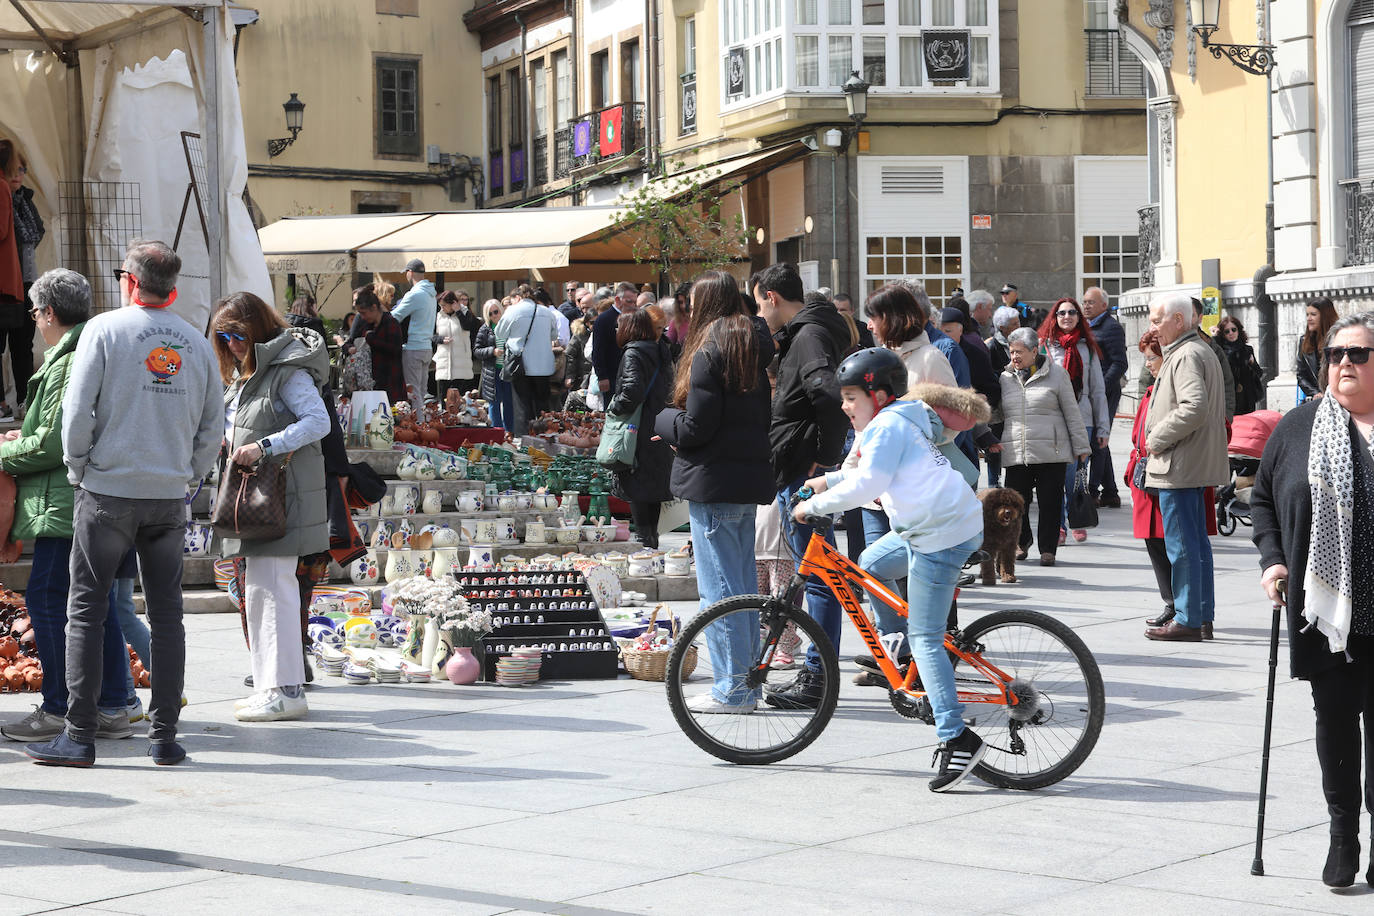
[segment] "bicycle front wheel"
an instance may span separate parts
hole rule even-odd
[[[1012,678],[1011,689],[1021,701],[1016,705],[966,704],[966,715],[976,719],[975,729],[989,749],[973,775],[1000,788],[1038,789],[1060,781],[1076,770],[1093,750],[1103,724],[1105,705],[1103,684],[1098,665],[1083,641],[1065,624],[1044,614],[1027,611],[1002,611],[978,619],[963,634],[966,640],[984,647],[978,656]],[[963,690],[982,691],[988,687],[986,678],[955,657],[956,685]]]
[[[668,700],[675,719],[689,739],[704,751],[731,763],[758,765],[779,761],[802,751],[821,734],[834,712],[840,687],[836,653],[821,627],[805,612],[764,594],[731,597],[715,603],[684,626],[669,657],[665,677]],[[810,675],[807,703],[769,701],[768,690],[785,686],[803,668],[807,644],[816,645],[821,670]],[[752,712],[702,711],[702,706],[721,699]],[[798,672],[779,670],[768,667],[781,654],[795,656]],[[689,683],[681,678],[690,651],[695,645],[697,665]]]

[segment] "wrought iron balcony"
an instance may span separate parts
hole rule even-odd
[[[571,166],[571,151],[572,127],[565,127],[554,132],[553,153],[553,176],[556,181],[569,177]]]
[[[1159,259],[1160,251],[1160,207],[1158,203],[1153,203],[1139,209],[1138,247],[1140,268],[1140,281],[1142,287],[1152,287],[1155,266]]]
[[[574,119],[570,124],[571,134],[571,168],[575,170],[616,160],[623,160],[626,165],[637,165],[642,159],[644,136],[644,103],[633,102],[609,106]]]
[[[549,140],[548,135],[535,136],[532,143],[532,159],[531,163],[532,181],[532,186],[541,186],[547,183],[549,179],[549,165],[548,156]]]
[[[1362,188],[1360,180],[1353,179],[1339,182],[1346,195],[1346,255],[1345,266],[1361,266],[1374,264],[1374,180]]]

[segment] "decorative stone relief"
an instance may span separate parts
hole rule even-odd
[[[1174,147],[1175,103],[1173,99],[1167,99],[1162,101],[1150,104],[1150,108],[1158,122],[1158,131],[1160,154],[1165,167],[1171,167]]]
[[[1190,4],[1185,3],[1184,7],[1185,11],[1187,42],[1187,68],[1190,81],[1196,82],[1197,37],[1193,27]]]
[[[1156,31],[1156,44],[1160,61],[1167,70],[1171,65],[1174,34],[1174,23],[1173,0],[1149,0],[1149,8],[1142,17],[1145,24]]]

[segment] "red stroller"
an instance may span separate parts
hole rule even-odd
[[[1255,477],[1265,445],[1282,415],[1278,411],[1261,410],[1235,417],[1231,426],[1228,451],[1231,474],[1230,482],[1216,491],[1216,506],[1218,533],[1228,536],[1235,532],[1238,523],[1251,526],[1250,500]]]

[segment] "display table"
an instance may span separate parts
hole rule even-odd
[[[439,444],[442,448],[455,449],[466,447],[475,444],[504,443],[506,436],[506,429],[499,427],[453,427],[441,429]]]

